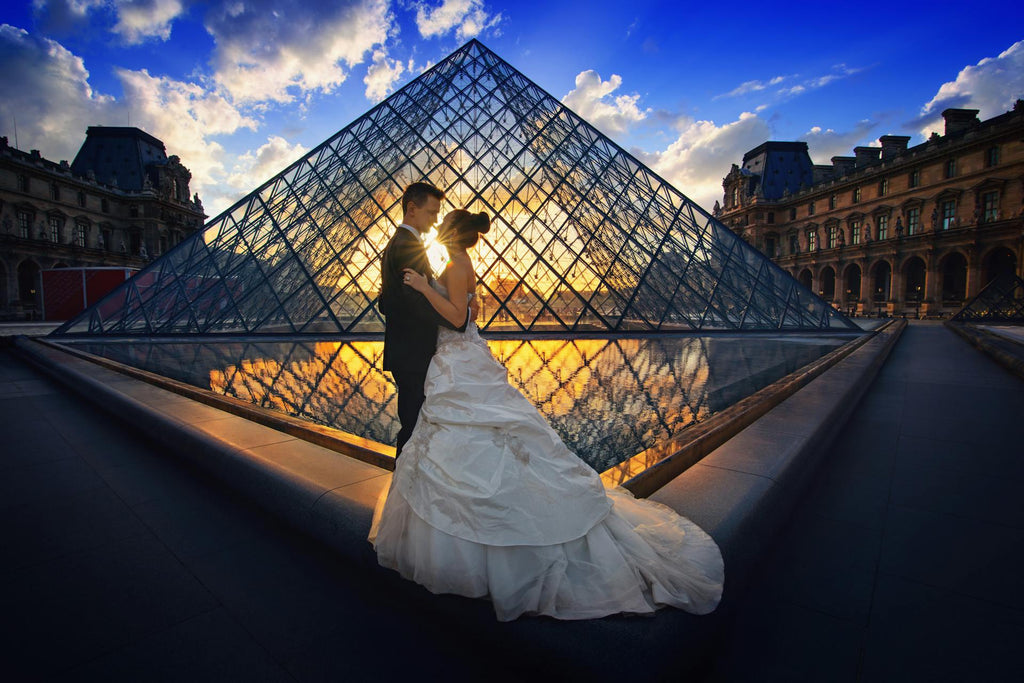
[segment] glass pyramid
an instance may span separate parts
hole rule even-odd
[[[687,198],[480,43],[474,39],[307,154],[135,276],[107,298],[56,330],[55,335],[162,335],[336,333],[381,333],[384,321],[375,307],[379,284],[379,254],[401,219],[400,195],[408,183],[426,179],[446,192],[448,205],[492,214],[492,230],[476,247],[482,330],[514,332],[641,331],[858,328]]]
[[[1024,280],[1012,274],[1005,274],[992,281],[951,318],[952,321],[963,322],[1007,322],[1024,323]]]

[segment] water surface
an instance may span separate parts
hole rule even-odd
[[[599,472],[669,438],[688,425],[712,415],[845,343],[849,337],[737,335],[692,336],[688,335],[638,338],[487,340],[493,354],[509,370],[509,378],[545,416],[569,446]],[[394,383],[382,367],[383,341],[226,341],[180,342],[135,340],[73,343],[76,348],[221,394],[230,396],[386,444],[393,444],[398,430]]]

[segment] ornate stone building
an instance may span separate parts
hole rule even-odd
[[[882,136],[879,147],[856,147],[853,156],[832,157],[832,166],[813,165],[805,142],[767,142],[743,155],[743,166],[734,165],[723,181],[725,206],[716,203],[714,215],[807,286],[848,314],[872,315],[949,316],[997,275],[1006,272],[1021,276],[1024,253],[1024,101],[1018,100],[1012,111],[981,122],[975,109],[945,109],[945,135],[934,134],[924,143],[908,148],[909,136]]]
[[[134,127],[88,127],[87,136],[73,163],[47,161],[36,149],[27,153],[10,146],[6,137],[0,138],[0,318],[23,318],[35,316],[40,308],[40,271],[51,268],[108,266],[140,268],[201,227],[206,217],[198,195],[190,197],[189,184],[192,175],[176,156],[167,156],[162,141]]]

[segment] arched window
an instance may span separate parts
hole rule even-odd
[[[907,301],[922,301],[924,296],[926,281],[926,269],[924,261],[920,258],[915,256],[910,258],[905,264],[903,269],[905,286],[904,289],[904,296]]]
[[[967,278],[967,262],[965,257],[958,252],[953,252],[945,257],[940,268],[941,278],[941,289],[943,302],[949,302],[958,304],[966,298]]]
[[[834,269],[830,266],[826,266],[821,273],[819,295],[825,300],[829,302],[833,301],[835,297],[835,281],[836,277]]]

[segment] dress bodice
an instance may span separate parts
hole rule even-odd
[[[475,323],[470,321],[463,332],[447,328],[442,326],[438,328],[438,335],[437,342],[438,346],[448,343],[458,342],[462,343],[467,342],[474,342],[485,343],[479,336],[477,327]],[[448,292],[444,285],[435,280],[430,284],[433,288],[447,298]],[[471,292],[467,294],[467,306],[475,294]]]

